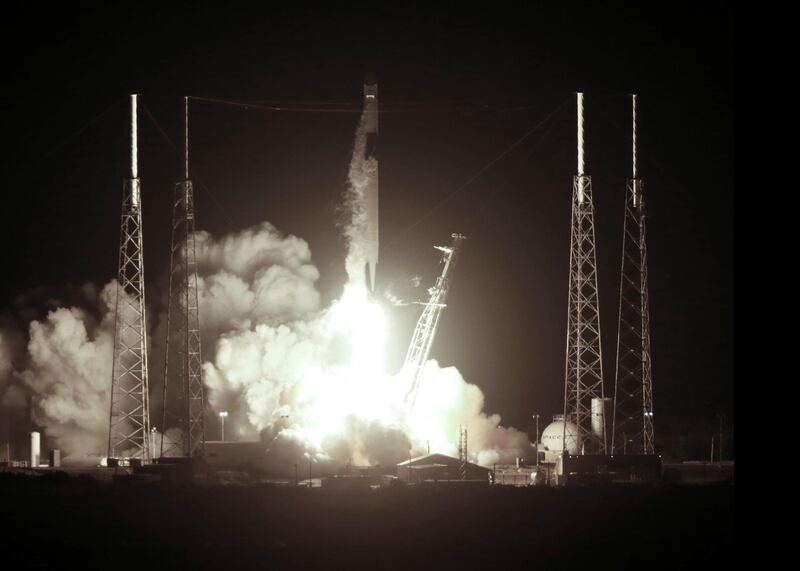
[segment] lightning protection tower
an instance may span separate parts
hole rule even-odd
[[[160,455],[176,455],[191,457],[202,455],[204,451],[204,400],[202,376],[202,365],[195,238],[195,218],[192,182],[189,178],[188,123],[188,98],[184,96],[184,180],[176,184],[174,194],[170,264],[169,297],[167,319],[163,391],[162,429],[166,432],[168,424],[181,427],[181,439],[165,448],[164,442],[167,438],[162,438]]]
[[[602,359],[595,245],[594,213],[591,177],[585,174],[584,162],[583,93],[577,93],[577,133],[578,173],[573,180],[570,260],[564,413],[566,421],[575,423],[583,453],[606,454]],[[570,444],[567,440],[567,422],[564,422],[562,441],[566,451]],[[593,414],[603,417],[593,419]]]
[[[614,414],[612,437],[612,453],[654,454],[653,404],[650,338],[650,321],[648,303],[647,252],[645,234],[645,211],[643,195],[643,182],[637,175],[637,95],[632,95],[632,177],[627,181],[626,190],[619,302],[618,331],[616,358]]]
[[[150,436],[148,370],[146,338],[146,310],[142,239],[141,188],[138,176],[137,147],[137,95],[131,95],[131,177],[124,182],[121,219],[118,282],[115,319],[115,333],[112,372],[108,458],[116,458],[120,455],[131,458],[138,458],[146,464],[151,461]]]
[[[428,290],[430,295],[429,301],[424,304],[424,308],[416,325],[404,364],[403,370],[411,376],[411,385],[405,399],[410,411],[413,409],[423,371],[431,350],[442,311],[446,306],[446,300],[452,279],[452,275],[462,243],[466,237],[457,233],[453,233],[451,246],[434,246],[443,253],[441,261],[443,268],[433,287]]]

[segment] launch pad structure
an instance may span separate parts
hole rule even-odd
[[[604,390],[592,181],[584,166],[584,93],[577,93],[577,173],[572,179],[570,260],[562,432],[564,462],[579,456],[597,456],[571,465],[597,465],[605,455],[654,456],[653,404],[649,302],[643,182],[637,170],[637,96],[632,96],[633,125],[632,173],[626,184],[620,286],[613,415],[610,427]],[[171,234],[169,288],[164,364],[161,456],[202,457],[204,452],[204,396],[193,188],[189,170],[188,122],[188,98],[184,98],[184,178],[174,186]],[[137,95],[131,95],[131,172],[123,187],[108,448],[108,459],[137,459],[137,463],[150,464],[154,455],[150,419],[143,252],[141,187],[138,170],[137,121]],[[378,133],[378,88],[374,77],[368,74],[363,86],[364,105],[357,142],[364,192],[363,260],[368,288],[374,293],[379,246],[377,137]],[[441,253],[442,272],[436,279],[414,329],[403,366],[403,374],[410,382],[404,405],[412,413],[452,282],[453,273],[465,236],[453,232],[450,246],[435,246]],[[468,464],[465,426],[459,429],[458,449],[461,466]],[[181,438],[171,442],[165,436],[168,427],[180,428]],[[607,428],[613,428],[609,444]]]
[[[565,451],[572,443],[566,439],[577,438],[583,453],[606,454],[606,444],[600,321],[598,294],[593,199],[591,177],[586,174],[584,160],[584,116],[583,93],[577,93],[577,174],[573,179],[571,236],[565,382],[564,418],[562,439]],[[569,421],[577,427],[577,434],[573,435],[567,428]],[[593,419],[593,415],[597,415],[598,402],[602,419]]]
[[[637,172],[637,97],[634,93],[632,97],[632,173],[626,184],[625,205],[619,299],[618,330],[616,358],[614,410],[612,440],[612,453],[654,455],[653,405],[650,327],[644,192],[643,183]]]
[[[151,459],[148,369],[146,338],[146,315],[141,202],[141,188],[138,173],[137,120],[137,94],[131,96],[131,165],[130,178],[124,181],[120,233],[119,263],[116,302],[108,449],[107,454],[110,459],[122,455],[148,463]]]
[[[428,360],[442,312],[445,307],[455,265],[457,261],[461,246],[466,237],[458,233],[452,233],[452,241],[450,246],[434,246],[443,253],[441,260],[443,266],[441,274],[436,280],[434,286],[429,289],[430,298],[428,302],[424,304],[424,309],[417,322],[402,369],[404,373],[410,376],[411,384],[405,398],[409,411],[413,410],[425,366]]]
[[[174,191],[170,259],[169,297],[167,319],[162,404],[162,434],[160,456],[181,456],[189,458],[203,455],[205,442],[204,433],[204,392],[202,376],[202,362],[195,235],[195,216],[193,186],[189,174],[189,126],[188,98],[184,96],[184,165],[183,180],[175,184]],[[165,451],[165,444],[170,411],[173,417],[169,419],[181,429],[180,439],[171,442]],[[180,404],[171,411],[169,407],[170,399],[176,400]]]

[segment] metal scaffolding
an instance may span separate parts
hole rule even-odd
[[[566,421],[574,422],[578,429],[578,436],[584,454],[606,454],[605,416],[592,422],[593,402],[595,408],[602,410],[603,396],[603,378],[595,244],[594,213],[591,178],[584,172],[583,93],[577,93],[578,147],[578,173],[573,180],[570,260],[564,413]],[[565,450],[569,449],[567,422],[564,422],[562,438]]]
[[[627,181],[626,191],[619,302],[619,313],[616,358],[614,422],[612,436],[612,453],[654,454],[653,406],[650,327],[645,220],[646,216],[643,197],[643,182],[637,174],[636,114],[637,96],[632,95],[633,133],[632,178]]]
[[[443,265],[442,273],[437,279],[434,286],[429,289],[430,296],[417,323],[404,363],[403,370],[411,376],[411,384],[405,400],[409,407],[409,411],[413,409],[416,399],[420,381],[432,346],[442,311],[445,307],[453,272],[460,248],[465,236],[453,232],[451,246],[434,246],[443,253],[441,261]]]
[[[187,457],[202,455],[204,451],[204,402],[202,372],[202,360],[197,283],[197,268],[195,238],[195,220],[192,182],[189,178],[188,151],[188,98],[184,98],[184,180],[176,184],[174,193],[170,266],[169,297],[165,351],[163,394],[162,429],[166,432],[168,421],[181,428],[181,440],[171,442],[166,451],[164,444],[166,438],[162,438],[160,455],[181,455]],[[171,399],[178,401],[179,405],[169,408]]]
[[[121,456],[141,459],[145,464],[151,461],[150,436],[148,370],[146,335],[146,314],[144,272],[142,242],[141,191],[138,175],[137,148],[137,95],[131,95],[131,178],[124,182],[121,219],[118,281],[117,290],[108,447],[108,458]]]

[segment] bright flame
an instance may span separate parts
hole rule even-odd
[[[385,354],[386,324],[382,308],[379,304],[370,301],[367,288],[362,284],[348,284],[341,299],[335,302],[325,317],[324,329],[336,348],[333,358],[335,365],[328,367],[312,366],[307,369],[301,383],[302,388],[297,408],[306,408],[304,416],[311,421],[306,427],[306,434],[316,445],[321,446],[324,437],[344,433],[347,417],[390,424],[397,424],[399,409],[397,405],[400,392],[393,378],[385,373]]]

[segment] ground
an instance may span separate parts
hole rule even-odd
[[[88,476],[72,477],[58,473],[37,477],[0,473],[0,521],[4,522],[0,551],[9,568],[50,568],[76,562],[88,568],[277,569],[476,569],[569,569],[584,565],[604,569],[680,569],[718,566],[733,549],[734,484],[696,486],[674,485],[541,489],[500,487],[462,488],[455,486],[342,491],[268,486],[232,486],[165,488],[155,484],[103,484]]]

